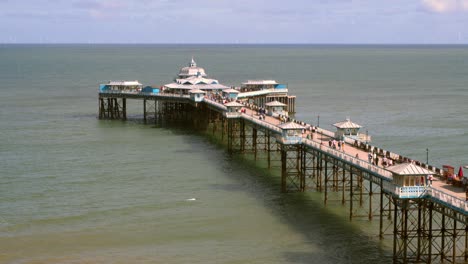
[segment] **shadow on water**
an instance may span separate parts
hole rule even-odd
[[[246,155],[236,154],[232,155],[228,154],[225,146],[214,137],[179,125],[164,127],[176,134],[186,134],[203,138],[207,145],[215,144],[220,149],[224,150],[223,163],[223,171],[231,178],[235,180],[235,184],[214,184],[210,187],[218,190],[239,192],[243,191],[257,200],[262,202],[279,220],[295,230],[301,235],[309,247],[299,249],[289,248],[284,248],[283,256],[289,263],[390,263],[392,259],[392,254],[389,249],[384,249],[378,239],[376,231],[372,233],[364,231],[367,221],[357,220],[352,223],[344,215],[350,208],[339,205],[340,209],[333,205],[324,207],[321,193],[314,192],[298,193],[281,193],[280,168],[269,169],[258,166],[254,159]],[[331,211],[335,209],[342,212],[337,214]],[[361,221],[360,225],[355,223]]]
[[[369,234],[350,222],[346,216],[334,214],[330,211],[330,207],[337,207],[333,205],[324,207],[321,193],[280,193],[280,176],[267,170],[256,167],[254,162],[240,155],[230,156],[226,154],[226,165],[231,170],[229,175],[239,181],[248,182],[242,185],[252,186],[246,189],[248,194],[263,202],[280,220],[301,234],[306,242],[311,244],[311,248],[319,248],[315,250],[303,250],[285,249],[284,256],[289,262],[296,263],[391,263],[391,252],[384,250],[378,241],[376,234]],[[347,212],[348,208],[340,205],[338,209]]]
[[[182,138],[188,145],[199,144],[193,141],[193,137],[201,138],[203,143],[209,148],[214,146],[225,154],[216,158],[221,162],[223,171],[234,183],[224,184],[214,183],[209,187],[217,190],[237,192],[241,191],[261,202],[277,219],[299,234],[303,242],[295,248],[283,248],[281,254],[286,262],[291,263],[391,263],[393,254],[379,242],[376,231],[371,232],[366,230],[367,221],[357,220],[351,223],[345,213],[350,209],[346,206],[332,204],[324,207],[321,193],[314,192],[298,193],[281,193],[280,168],[267,169],[249,155],[236,154],[232,155],[227,153],[226,146],[215,137],[209,134],[201,132],[189,126],[182,124],[170,124],[158,125],[149,123],[145,124],[152,128],[169,130],[174,135],[188,135]],[[127,125],[136,124],[140,125],[145,123],[139,118],[130,118],[126,121]],[[193,147],[179,151],[186,153],[202,153],[203,149]]]

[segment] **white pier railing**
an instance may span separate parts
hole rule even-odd
[[[375,173],[390,181],[393,179],[391,172],[380,167],[371,164],[363,160],[356,158],[341,151],[336,150],[327,146],[313,141],[308,139],[303,139],[303,144],[316,149],[319,149],[325,152],[341,159],[347,161],[367,170]]]
[[[433,188],[429,187],[427,191],[428,196],[445,204],[451,207],[456,209],[460,209],[464,210],[465,213],[468,213],[468,202],[459,198],[444,192],[438,189]]]
[[[141,96],[141,97],[148,96],[156,97],[173,98],[190,98],[190,95],[181,94],[167,93],[156,93],[146,92],[128,91],[108,90],[104,91],[101,91],[98,93],[103,94],[120,94],[124,95]]]
[[[220,110],[227,112],[227,107],[222,104],[212,100],[205,98],[204,98],[203,102],[204,102],[219,109]]]
[[[282,133],[282,129],[265,121],[259,119],[254,117],[247,114],[242,113],[241,117],[246,120],[252,121],[251,122],[268,129],[271,131],[281,134]]]

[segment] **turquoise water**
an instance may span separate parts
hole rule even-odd
[[[448,163],[456,167],[468,163],[466,144],[468,140],[468,46],[223,46],[79,45],[2,45],[0,52],[0,263],[387,263],[391,261],[391,244],[377,239],[377,223],[360,220],[349,222],[346,208],[335,205],[324,207],[319,194],[281,194],[277,176],[250,165],[238,157],[230,157],[223,148],[213,144],[207,137],[177,128],[144,125],[140,121],[142,106],[135,102],[129,102],[129,122],[96,120],[98,84],[109,80],[136,79],[145,84],[160,85],[171,82],[180,68],[188,63],[192,56],[208,75],[227,85],[237,85],[249,79],[272,79],[288,84],[291,93],[297,95],[297,119],[315,123],[319,114],[321,127],[332,129],[331,125],[348,117],[365,127],[373,138],[373,144],[424,162],[429,148],[429,163],[438,166]]]

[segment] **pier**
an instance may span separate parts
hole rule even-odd
[[[324,204],[337,201],[347,207],[350,220],[359,218],[379,222],[379,238],[393,240],[393,263],[468,263],[468,206],[465,193],[446,186],[441,169],[368,144],[368,134],[364,140],[343,136],[338,139],[344,143],[339,148],[328,145],[331,140],[337,139],[336,133],[291,118],[287,114],[295,111],[295,97],[287,94],[287,89],[272,82],[248,82],[248,86],[238,90],[223,86],[213,79],[207,79],[203,69],[198,67],[193,60],[189,66],[181,69],[180,79],[164,88],[153,90],[143,87],[137,82],[116,84],[110,89],[100,87],[98,101],[98,119],[127,120],[127,104],[129,100],[140,102],[144,122],[161,124],[178,122],[218,137],[229,153],[253,155],[255,162],[265,162],[270,170],[281,170],[281,192],[321,192]],[[391,166],[383,166],[368,159],[370,154],[393,161]],[[249,85],[274,85],[257,90]],[[435,180],[430,184],[427,175],[434,175]]]

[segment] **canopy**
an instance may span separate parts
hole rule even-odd
[[[394,165],[386,168],[394,174],[404,176],[410,176],[427,175],[431,175],[435,173],[422,167],[416,165],[412,163],[403,163],[401,164]]]

